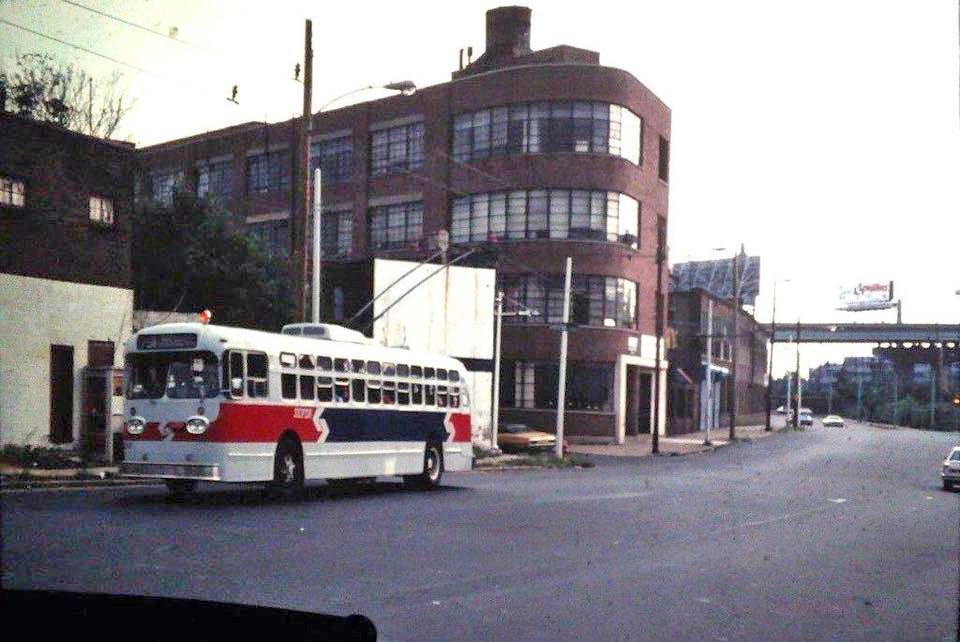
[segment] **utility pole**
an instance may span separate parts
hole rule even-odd
[[[857,416],[858,420],[862,420],[863,416],[862,409],[862,381],[863,377],[862,372],[857,372]]]
[[[493,397],[491,431],[491,449],[498,449],[497,441],[499,414],[499,398],[500,376],[503,300],[504,296],[503,291],[498,291],[496,298],[496,331],[494,352]]]
[[[774,280],[773,287],[773,301],[771,325],[771,334],[768,378],[768,385],[766,397],[766,420],[765,431],[772,431],[772,399],[773,377],[773,356],[775,345],[776,323],[776,280]]]
[[[733,268],[734,276],[734,290],[732,334],[732,364],[729,391],[729,412],[730,418],[729,439],[732,443],[735,439],[735,429],[737,409],[737,380],[738,348],[738,326],[740,307],[741,277],[740,262],[741,256],[744,252],[744,248],[741,243],[740,252],[735,256]]]
[[[561,350],[560,354],[557,411],[555,455],[559,459],[563,457],[564,416],[565,410],[565,393],[569,315],[572,263],[572,258],[567,256],[566,261],[564,296],[563,323],[561,334]]]
[[[706,432],[704,445],[711,445],[710,434],[713,421],[713,402],[712,389],[713,385],[712,370],[712,347],[713,325],[713,299],[708,295],[707,327],[706,350],[707,354],[706,359],[706,377],[705,400],[706,410],[705,414],[706,424]]]
[[[661,352],[664,332],[663,325],[663,318],[664,314],[662,285],[663,275],[663,267],[666,257],[666,218],[658,216],[657,235],[657,274],[655,312],[656,316],[655,325],[656,344],[655,351],[654,410],[652,442],[652,453],[659,453],[659,447],[660,411],[661,407],[660,400],[662,391],[661,376]]]
[[[312,21],[308,19],[305,22],[304,45],[303,107],[300,122],[295,126],[296,154],[292,170],[292,195],[293,203],[292,232],[293,256],[296,268],[296,315],[299,320],[306,320],[308,310],[306,297],[308,273],[307,269],[306,230],[306,222],[309,205],[310,178],[309,173],[309,134],[311,117],[312,81]]]
[[[313,264],[312,283],[312,319],[315,324],[320,324],[320,313],[322,242],[321,234],[322,230],[322,170],[318,167],[314,173],[313,196],[313,253],[312,260]]]
[[[790,415],[792,411],[792,390],[793,374],[789,372],[785,372],[786,384],[786,401],[785,408],[787,415],[785,421],[785,426],[789,428],[791,424]]]
[[[795,337],[796,341],[796,363],[795,367],[796,385],[796,401],[795,410],[793,418],[793,424],[794,428],[799,428],[799,416],[801,404],[800,375],[800,322],[798,318],[796,325],[796,333]]]

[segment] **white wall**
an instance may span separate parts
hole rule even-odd
[[[72,345],[74,362],[74,395],[73,428],[74,443],[79,438],[80,408],[82,397],[81,370],[87,363],[87,341],[114,341],[116,366],[123,363],[122,342],[131,332],[133,297],[132,290],[4,274],[0,274],[0,443],[11,443],[41,445],[48,444],[50,420],[50,345]]]
[[[400,301],[374,324],[373,339],[381,344],[439,353],[460,358],[493,360],[495,270],[454,266],[440,272],[404,296],[406,292],[437,269],[437,264],[422,265],[387,290],[374,305],[374,318],[403,296]],[[492,398],[492,372],[473,372],[468,375],[471,387],[471,410],[474,442],[489,442]],[[415,267],[418,263],[377,259],[374,263],[374,294],[378,294],[396,280]]]

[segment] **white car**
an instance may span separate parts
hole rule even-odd
[[[842,417],[835,415],[829,415],[823,418],[822,423],[824,427],[835,427],[844,428],[844,421]]]
[[[807,410],[809,409],[802,409],[799,418],[799,426],[813,426],[813,417],[812,413]]]
[[[944,490],[951,490],[955,484],[960,484],[960,446],[953,448],[943,463],[941,474],[942,482]]]

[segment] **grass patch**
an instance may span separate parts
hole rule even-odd
[[[54,470],[76,468],[82,465],[81,458],[72,451],[50,447],[8,444],[0,448],[0,462],[24,468],[43,469]]]

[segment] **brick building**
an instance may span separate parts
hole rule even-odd
[[[706,360],[710,305],[712,301],[712,317],[711,366],[713,385],[712,395],[714,427],[729,426],[729,393],[734,349],[738,349],[736,385],[738,425],[765,423],[769,333],[751,314],[740,308],[738,322],[738,341],[733,341],[733,300],[716,297],[700,287],[683,292],[671,292],[669,303],[669,322],[671,334],[675,338],[669,351],[670,369],[668,411],[668,427],[671,434],[705,429],[707,425],[706,390],[708,383]]]
[[[0,112],[0,236],[0,437],[3,443],[62,444],[78,441],[82,414],[82,366],[109,366],[122,363],[121,342],[130,332],[133,300],[130,250],[135,151],[130,144],[99,139],[9,114]]]
[[[452,257],[474,248],[480,250],[470,261],[498,269],[498,288],[506,293],[508,310],[523,305],[537,315],[505,318],[500,417],[550,430],[555,420],[559,334],[551,325],[560,321],[564,258],[573,257],[573,289],[583,303],[584,320],[570,336],[566,426],[569,434],[600,435],[615,439],[652,427],[656,269],[654,258],[658,220],[667,218],[669,167],[670,110],[629,72],[599,65],[599,53],[564,45],[532,52],[529,44],[530,10],[522,7],[504,7],[487,11],[487,46],[483,56],[453,72],[451,81],[406,94],[314,114],[310,128],[311,165],[323,168],[324,317],[341,322],[369,298],[369,260],[371,256],[421,260],[433,253],[437,232],[449,231]],[[291,245],[292,180],[296,146],[294,121],[273,124],[250,123],[141,149],[141,197],[169,201],[177,190],[218,201],[243,225],[283,253]]]

